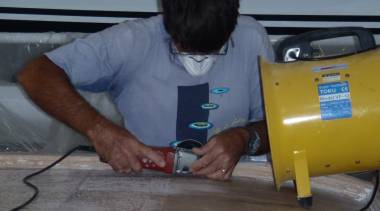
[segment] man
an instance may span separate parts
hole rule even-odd
[[[273,60],[273,54],[270,43],[262,26],[250,17],[238,17],[239,0],[162,0],[163,16],[125,22],[73,42],[51,52],[29,64],[19,75],[19,81],[36,104],[48,113],[88,137],[102,160],[108,163],[115,171],[127,173],[140,171],[142,167],[139,160],[148,159],[160,166],[165,166],[164,158],[150,146],[168,146],[172,141],[192,140],[205,144],[203,147],[193,148],[193,152],[203,157],[191,166],[193,174],[219,180],[229,179],[237,162],[244,153],[263,153],[268,151],[268,141],[265,133],[258,66],[258,55]],[[94,92],[108,91],[124,119],[124,128],[116,125],[102,116],[84,100],[80,96],[74,88]]]

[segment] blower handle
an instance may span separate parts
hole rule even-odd
[[[283,62],[283,59],[288,49],[293,48],[297,48],[301,49],[301,53],[300,53],[298,58],[294,59],[313,59],[312,54],[313,50],[311,44],[314,41],[336,38],[341,37],[352,36],[357,37],[359,44],[357,51],[360,52],[367,51],[376,48],[376,43],[373,35],[371,31],[365,28],[359,27],[335,27],[333,28],[326,28],[312,31],[308,32],[298,35],[287,38],[274,47],[276,47],[276,60],[279,62]]]

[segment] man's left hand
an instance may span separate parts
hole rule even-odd
[[[232,128],[224,131],[212,137],[206,145],[200,148],[193,148],[193,152],[198,155],[203,157],[192,165],[191,170],[194,175],[205,176],[210,179],[217,180],[227,180],[231,178],[234,169],[238,161],[245,151],[248,141],[249,137],[249,133],[243,128]]]

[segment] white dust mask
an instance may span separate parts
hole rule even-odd
[[[214,55],[178,55],[178,57],[179,61],[183,64],[186,70],[190,75],[195,76],[200,76],[204,75],[211,70],[218,56]]]

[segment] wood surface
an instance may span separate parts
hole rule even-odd
[[[108,165],[100,162],[97,156],[90,154],[74,154],[49,171],[32,180],[32,182],[41,187],[41,195],[28,209],[33,210],[131,210],[266,210],[301,210],[297,204],[295,190],[291,182],[285,184],[279,192],[274,189],[271,167],[269,163],[239,163],[235,170],[233,180],[226,182],[211,181],[204,178],[174,176],[148,171],[140,174],[124,175],[113,172]],[[357,210],[365,204],[372,190],[372,184],[346,175],[333,175],[335,176],[320,177],[312,179],[314,203],[312,210]],[[0,157],[0,204],[0,210],[8,210],[29,197],[33,192],[22,184],[22,177],[44,167],[60,157],[53,155],[10,154],[3,153]],[[374,203],[375,211],[379,206],[379,199]]]

